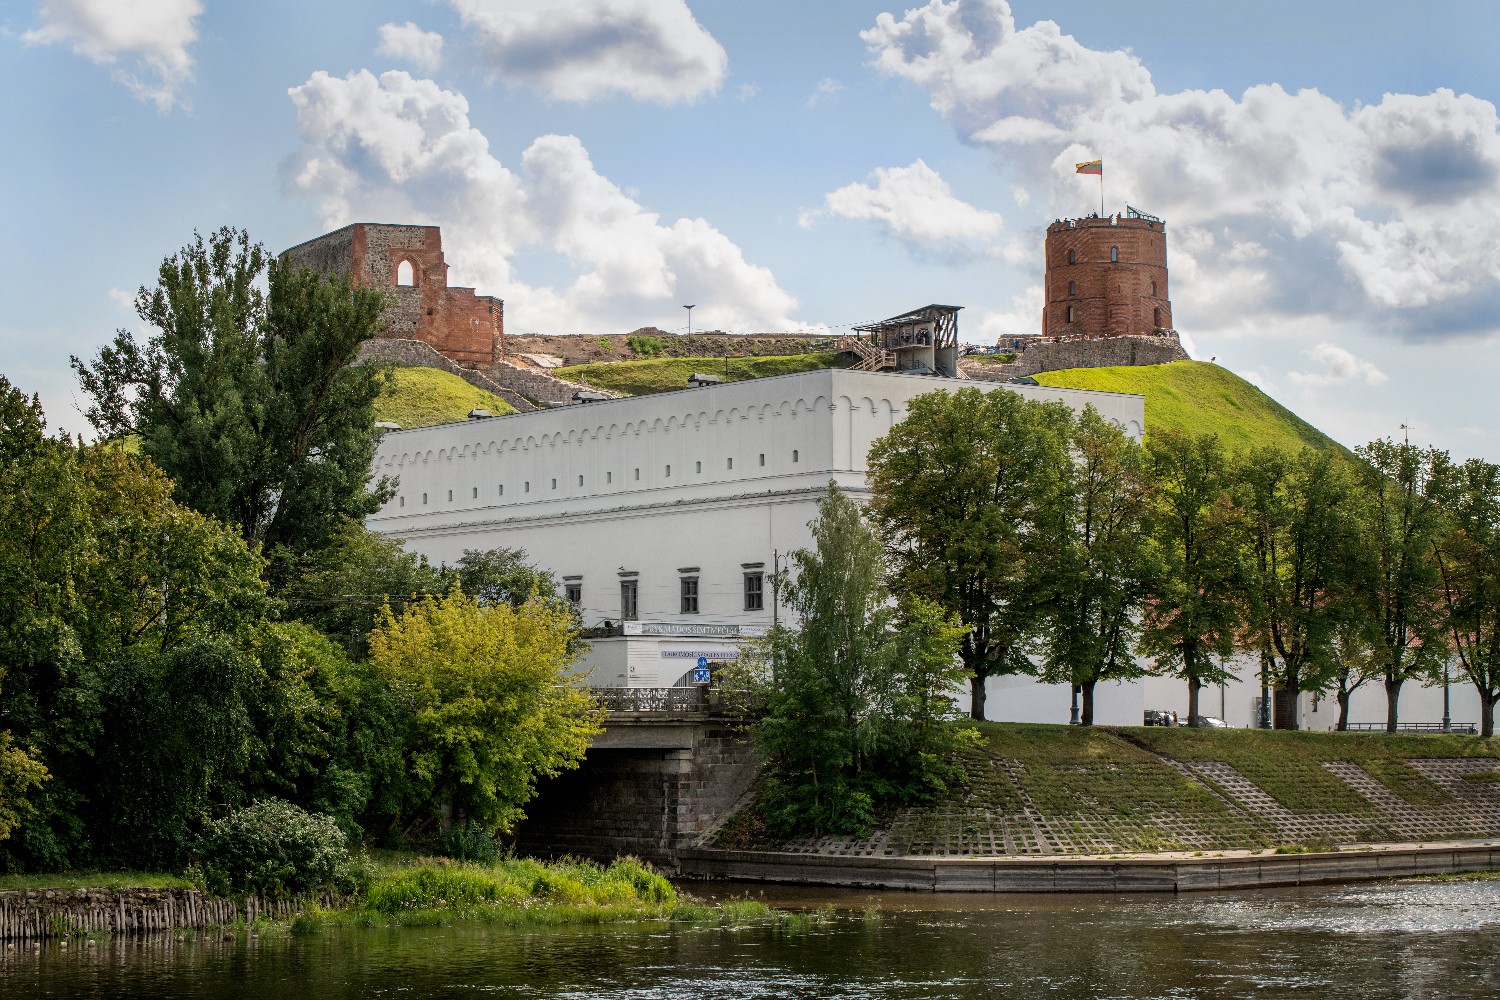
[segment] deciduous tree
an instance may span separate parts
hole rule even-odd
[[[104,438],[138,435],[142,449],[176,484],[176,498],[196,510],[235,526],[248,544],[306,554],[325,544],[345,518],[361,518],[377,508],[384,495],[368,487],[374,446],[373,404],[383,385],[383,373],[375,367],[352,364],[362,343],[373,336],[383,300],[381,292],[276,263],[242,231],[226,228],[195,240],[162,263],[155,289],[139,289],[136,314],[155,331],[142,339],[123,329],[90,363],[71,359],[84,391],[93,400],[86,415]],[[267,290],[263,295],[257,279],[268,270]]]
[[[406,754],[408,792],[403,817],[409,825],[437,822],[446,806],[450,822],[472,821],[492,832],[509,830],[522,816],[539,779],[578,766],[593,736],[601,729],[602,713],[579,679],[565,672],[572,660],[573,616],[555,602],[534,600],[515,608],[506,603],[485,606],[456,588],[444,598],[426,596],[398,614],[385,612],[370,637],[370,659],[410,713]]]
[[[938,604],[966,629],[958,651],[970,679],[972,717],[985,719],[985,684],[988,676],[1031,671],[1029,655],[1040,637],[1047,609],[1040,569],[1065,533],[1062,494],[1068,468],[1067,437],[1074,418],[1065,404],[1029,401],[1010,391],[965,388],[953,393],[936,392],[916,397],[908,406],[907,416],[872,447],[869,458],[870,509],[893,559],[893,586],[899,594],[921,596]]]
[[[1481,733],[1487,738],[1494,734],[1494,708],[1500,697],[1500,466],[1472,458],[1459,467],[1449,491],[1452,527],[1435,548],[1442,599],[1442,620],[1458,662],[1476,689],[1481,703]]]
[[[1042,674],[1047,682],[1078,685],[1082,698],[1081,723],[1093,725],[1094,688],[1098,682],[1129,679],[1146,673],[1131,654],[1139,614],[1153,572],[1145,533],[1146,484],[1141,447],[1089,406],[1076,423],[1071,442],[1075,461],[1068,466],[1066,501],[1067,534],[1056,552],[1051,575],[1051,619]]]

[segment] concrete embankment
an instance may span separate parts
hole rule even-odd
[[[307,904],[306,900],[264,901],[252,896],[244,899],[211,898],[194,889],[104,889],[100,888],[11,890],[0,892],[0,940],[46,939],[98,933],[129,935],[188,929],[202,930],[265,917],[286,918],[298,914]]]
[[[695,849],[682,852],[678,858],[684,875],[722,879],[941,892],[1165,892],[1206,891],[1364,881],[1400,877],[1500,870],[1500,842],[1414,845],[1372,845],[1360,848],[1300,854],[1240,853],[1204,857],[1144,856],[1125,858],[1075,857],[1035,858],[861,858],[768,852]]]

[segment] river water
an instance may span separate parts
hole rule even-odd
[[[1500,997],[1500,882],[1452,882],[1186,895],[986,896],[751,888],[748,894],[785,908],[837,907],[834,918],[809,929],[780,929],[764,924],[735,928],[652,925],[518,930],[473,927],[387,930],[344,929],[307,936],[160,938],[68,947],[19,945],[0,951],[0,997],[160,996],[308,1000],[354,997],[742,998],[891,998],[1050,997],[1191,998],[1491,998]]]

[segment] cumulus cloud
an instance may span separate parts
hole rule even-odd
[[[1291,371],[1287,375],[1294,384],[1306,388],[1345,384],[1356,380],[1370,386],[1380,385],[1388,381],[1388,377],[1373,363],[1360,359],[1347,350],[1327,342],[1322,342],[1303,352],[1305,356],[1322,366],[1322,370],[1314,372]]]
[[[379,30],[380,39],[377,54],[404,61],[423,71],[431,72],[441,66],[444,40],[439,33],[425,31],[413,22],[408,21],[400,25],[389,23],[382,25]]]
[[[1094,188],[1072,174],[1073,162],[1103,156],[1108,192],[1167,218],[1172,234],[1175,318],[1183,325],[1227,336],[1251,318],[1259,332],[1280,321],[1326,314],[1411,337],[1500,331],[1500,226],[1500,136],[1494,104],[1441,89],[1426,95],[1386,94],[1380,102],[1349,109],[1314,89],[1289,92],[1275,83],[1253,86],[1237,97],[1218,90],[1159,93],[1146,66],[1130,52],[1090,50],[1049,20],[1019,28],[1006,0],[933,0],[898,17],[885,12],[862,35],[877,70],[924,87],[933,106],[966,142],[989,148],[1050,216],[1088,212]]]
[[[622,94],[638,99],[666,104],[687,101],[716,90],[724,79],[728,61],[723,47],[696,21],[684,0],[576,0],[562,4],[546,0],[448,0],[473,36],[491,72],[501,78],[535,87],[562,101],[583,101]]]
[[[568,333],[629,328],[679,314],[681,301],[699,302],[694,318],[703,326],[739,330],[786,330],[806,327],[792,317],[797,304],[767,269],[748,262],[739,247],[701,217],[664,222],[596,170],[583,144],[574,136],[544,135],[530,144],[515,171],[493,157],[486,137],[470,124],[465,96],[399,70],[376,76],[363,69],[340,79],[320,71],[290,93],[303,146],[285,165],[288,187],[316,201],[327,229],[365,218],[402,219],[441,224],[453,276],[506,299],[510,327]],[[518,279],[514,259],[532,248],[561,253],[577,272],[575,281],[563,288],[531,286]]]
[[[997,241],[1003,229],[1003,218],[997,213],[980,209],[956,198],[943,178],[920,158],[907,167],[878,168],[871,176],[871,184],[853,183],[824,196],[827,213],[845,218],[877,221],[888,235],[919,252],[961,257],[998,253]],[[811,216],[803,216],[804,225],[811,224]]]
[[[110,67],[116,79],[165,113],[176,103],[179,88],[191,80],[193,61],[187,50],[197,37],[196,17],[202,12],[200,0],[137,0],[131,4],[115,0],[43,0],[38,27],[21,35],[24,41],[34,44],[66,44],[73,52],[98,64]]]

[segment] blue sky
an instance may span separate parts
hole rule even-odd
[[[455,0],[233,4],[204,0],[45,0],[5,5],[0,15],[4,201],[0,201],[0,373],[42,397],[54,425],[85,432],[67,355],[91,356],[119,326],[139,329],[129,297],[194,230],[237,224],[276,251],[353,220],[440,224],[454,279],[506,299],[508,330],[593,334],[685,325],[682,303],[695,302],[694,326],[748,331],[848,326],[937,300],[963,305],[961,336],[977,343],[1038,329],[1041,234],[1051,219],[1097,208],[1094,182],[1071,174],[1073,161],[1103,156],[1111,210],[1128,202],[1168,220],[1175,322],[1200,358],[1214,357],[1350,445],[1412,425],[1414,440],[1500,461],[1491,373],[1500,361],[1500,154],[1492,41],[1500,35],[1500,4],[1485,0],[1409,4],[937,0],[921,5],[713,0]]]

